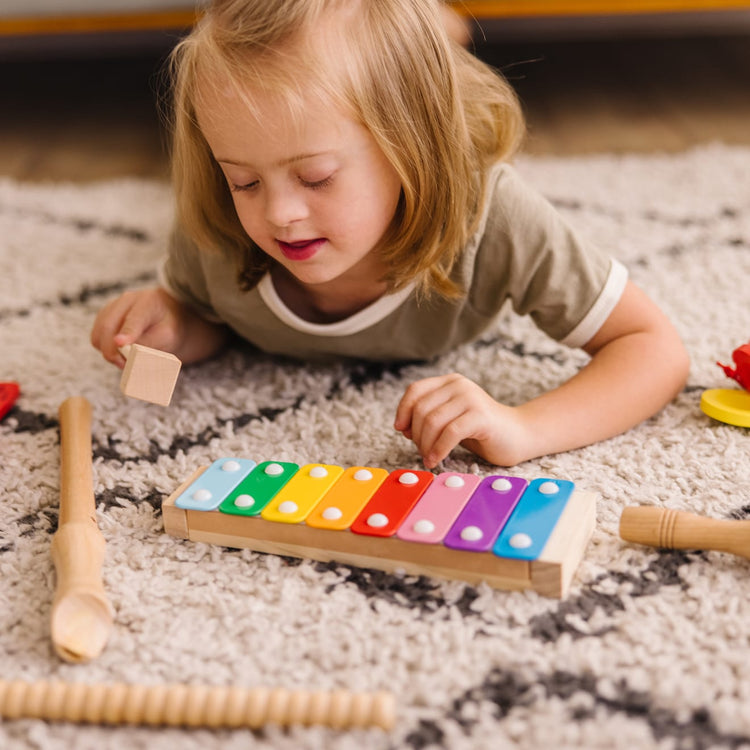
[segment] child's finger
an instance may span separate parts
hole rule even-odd
[[[414,407],[418,397],[417,392],[419,385],[425,381],[420,381],[409,385],[402,396],[397,408],[394,423],[394,428],[401,432],[410,431]]]
[[[448,456],[454,448],[461,444],[464,440],[474,435],[477,425],[477,414],[469,409],[457,414],[444,425],[442,430],[436,435],[434,441],[422,452],[425,468],[433,468]]]
[[[118,350],[118,345],[114,340],[117,332],[120,328],[129,308],[128,302],[120,297],[106,305],[97,316],[91,334],[91,342],[94,347],[100,350],[105,359],[119,366],[124,365],[124,360]]]
[[[442,388],[438,392],[431,394],[432,398],[428,399],[429,403],[420,404],[418,410],[418,423],[413,430],[413,439],[423,459],[430,463],[436,463],[444,457],[460,440],[459,436],[440,458],[436,457],[436,444],[449,442],[454,431],[454,422],[464,411],[464,407],[459,399],[453,397],[448,393],[446,388]]]
[[[141,303],[142,298],[138,298],[129,308],[123,318],[114,338],[115,345],[119,348],[138,341],[143,337],[143,334],[155,323],[153,307],[150,305]]]
[[[396,417],[394,421],[394,428],[399,431],[404,432],[409,429],[413,434],[415,414],[416,409],[421,406],[429,395],[439,389],[444,382],[445,376],[436,376],[415,381],[408,386],[397,408]]]

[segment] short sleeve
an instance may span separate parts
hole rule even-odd
[[[203,318],[212,322],[222,322],[211,301],[211,296],[208,289],[206,270],[203,266],[206,262],[205,253],[181,231],[178,226],[171,232],[167,256],[159,270],[159,282],[171,295],[194,310]]]
[[[473,260],[473,275],[470,293],[472,304],[478,309],[496,309],[499,303],[508,299],[517,315],[529,315],[537,326],[551,337],[570,346],[582,346],[596,333],[620,299],[627,280],[627,270],[601,249],[575,231],[550,202],[523,181],[514,169],[506,165],[495,172],[490,187],[492,191],[485,226]]]

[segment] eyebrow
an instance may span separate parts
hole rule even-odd
[[[276,166],[284,166],[315,157],[329,155],[334,153],[333,150],[327,151],[305,153],[286,158],[277,162]],[[215,157],[217,162],[234,166],[245,167],[251,167],[253,166],[245,162],[226,158]]]

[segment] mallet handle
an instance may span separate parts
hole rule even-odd
[[[686,512],[650,506],[630,506],[623,510],[620,523],[620,535],[624,540],[652,546],[670,549],[699,549],[726,552],[750,559],[750,521],[713,519]]]
[[[59,526],[72,522],[95,521],[95,503],[93,491],[91,427],[92,419],[92,409],[90,403],[83,397],[76,396],[66,399],[59,408],[61,460]]]
[[[224,728],[258,728],[269,722],[283,726],[296,724],[307,725],[319,724],[338,729],[373,727],[392,728],[395,720],[395,703],[393,695],[387,692],[363,693],[290,690],[279,689],[174,685],[151,686],[116,683],[87,685],[83,683],[0,681],[0,717],[4,719],[36,718],[51,721],[87,723]]]
[[[61,454],[59,523],[51,544],[51,553],[57,576],[56,590],[51,612],[51,638],[56,651],[61,658],[74,662],[88,661],[100,653],[109,637],[113,619],[113,613],[102,583],[102,568],[106,544],[96,522],[92,472],[91,404],[84,397],[70,397],[63,402],[59,410]]]

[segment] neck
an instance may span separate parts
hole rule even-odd
[[[334,283],[311,285],[302,284],[282,267],[276,266],[272,269],[271,276],[277,293],[289,309],[302,319],[312,323],[327,324],[346,319],[370,305],[386,293],[387,287],[384,282],[373,283],[372,279],[362,280],[338,280]]]

